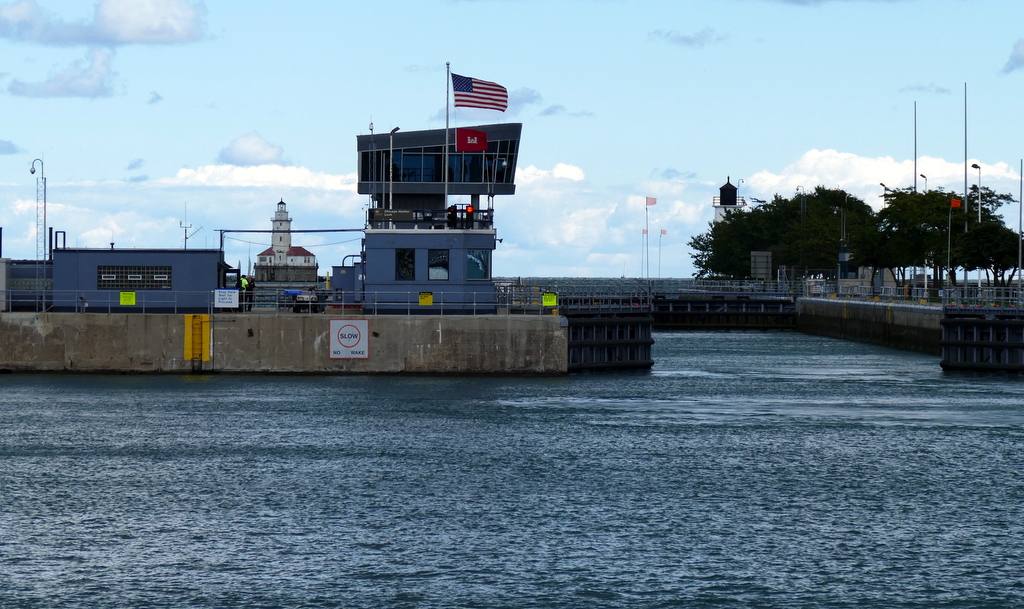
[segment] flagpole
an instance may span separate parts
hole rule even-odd
[[[646,278],[650,279],[649,278],[649,211],[645,201],[645,242],[644,242],[646,261]]]
[[[443,157],[443,166],[441,169],[443,175],[444,191],[444,208],[448,209],[448,181],[447,177],[448,173],[449,137],[449,114],[450,104],[449,106],[450,96],[449,89],[451,81],[450,62],[446,62],[446,101],[445,105],[446,109],[445,141],[445,145]]]
[[[661,253],[662,239],[663,233],[659,231],[659,244],[658,251],[659,255],[658,272],[658,279],[662,278],[661,277]]]

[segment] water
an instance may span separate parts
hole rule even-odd
[[[659,333],[653,372],[570,376],[565,378],[0,376],[0,607],[63,608],[138,607],[1024,607],[1024,404],[1021,377],[943,374],[936,358],[790,333]]]

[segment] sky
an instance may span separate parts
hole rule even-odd
[[[269,229],[277,201],[286,201],[295,229],[362,228],[368,199],[356,193],[356,136],[365,133],[444,128],[447,71],[496,82],[510,91],[508,111],[452,109],[452,126],[523,122],[515,195],[496,198],[494,218],[499,239],[492,272],[501,277],[691,277],[695,271],[687,242],[710,227],[713,198],[728,178],[748,202],[821,186],[844,188],[878,209],[883,187],[963,191],[966,165],[968,182],[1018,197],[1024,145],[1024,2],[1013,0],[420,0],[250,2],[239,0],[0,0],[0,223],[4,258],[36,258],[36,178],[28,169],[40,158],[47,181],[47,221],[73,247],[178,248],[220,247],[220,230]],[[352,233],[308,233],[292,239],[317,255],[322,274],[360,248]],[[226,261],[247,267],[269,243],[269,235],[229,233],[224,243]],[[1017,227],[1019,208],[1003,208],[1008,225]]]

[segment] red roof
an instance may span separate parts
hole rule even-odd
[[[275,253],[272,248],[269,248],[258,254],[258,256],[273,256]]]
[[[287,256],[315,256],[305,248],[299,246],[292,246],[287,252]]]

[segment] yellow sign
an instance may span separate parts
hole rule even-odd
[[[432,292],[419,292],[419,305],[424,306],[433,306],[433,296]]]
[[[132,306],[136,305],[136,292],[120,292],[119,304],[123,306]]]
[[[547,307],[552,307],[557,306],[558,302],[557,298],[557,294],[548,292],[542,294],[542,306]]]

